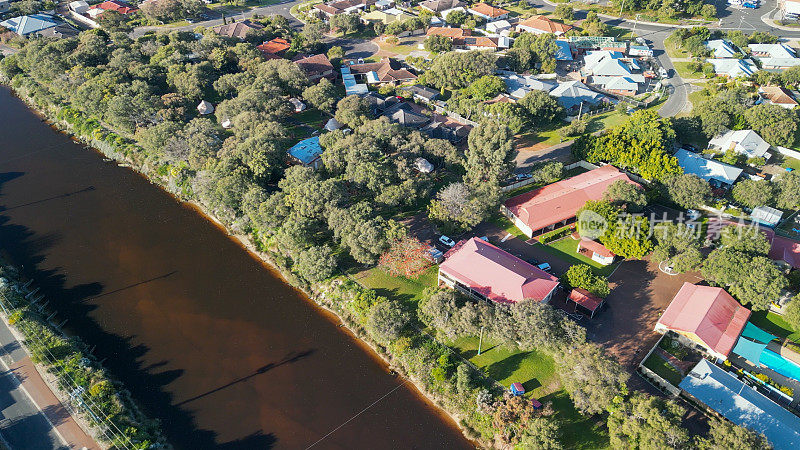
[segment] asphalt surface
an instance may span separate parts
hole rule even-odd
[[[53,427],[42,412],[23,390],[16,375],[8,370],[9,366],[27,357],[26,353],[22,349],[3,321],[0,321],[0,344],[2,348],[0,355],[2,359],[0,378],[0,434],[13,450],[24,449],[58,449],[67,448],[55,432]]]

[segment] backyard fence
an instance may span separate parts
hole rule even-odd
[[[675,397],[679,396],[682,390],[673,385],[655,372],[644,366],[644,362],[647,361],[663,339],[665,335],[662,335],[656,343],[641,361],[636,371],[648,382],[658,389]]]

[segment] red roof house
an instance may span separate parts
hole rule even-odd
[[[489,21],[503,19],[507,18],[509,14],[509,11],[504,9],[492,6],[482,2],[476,4],[469,7],[467,11],[471,14],[478,16]]]
[[[116,11],[123,15],[135,12],[138,8],[133,7],[126,3],[120,1],[114,0],[108,0],[103,2],[95,7],[107,11]]]
[[[294,61],[308,77],[309,81],[314,82],[324,77],[332,80],[336,78],[333,66],[325,54],[319,54],[305,57],[299,56],[294,59]]]
[[[557,36],[559,36],[571,30],[574,27],[558,22],[554,21],[545,16],[533,16],[521,22],[517,25],[517,32],[528,32],[536,34],[551,33]]]
[[[576,312],[579,307],[584,311],[589,313],[590,317],[593,317],[603,304],[604,300],[592,294],[584,288],[575,288],[569,293],[568,299],[576,304]]]
[[[637,185],[627,175],[611,165],[607,165],[584,173],[528,192],[509,199],[504,203],[502,210],[515,224],[524,233],[530,237],[546,228],[552,229],[559,223],[567,224],[569,220],[573,219],[580,208],[589,200],[600,200],[608,187],[616,181],[621,180]]]
[[[664,333],[670,330],[682,335],[703,346],[712,354],[720,359],[725,360],[733,348],[744,328],[751,314],[750,310],[740,305],[735,299],[722,288],[707,286],[700,286],[685,282],[681,288],[656,324],[655,330]]]
[[[779,236],[775,235],[772,239],[771,247],[768,255],[771,260],[783,262],[795,269],[800,269],[800,242]]]
[[[527,300],[548,302],[559,283],[557,278],[487,242],[477,237],[459,243],[445,254],[445,260],[439,267],[439,285],[445,285],[476,298],[490,300],[495,302],[511,304]]]
[[[265,42],[258,46],[257,47],[263,54],[269,58],[272,56],[277,56],[284,52],[290,48],[290,42],[283,38],[278,37],[266,42]]]
[[[583,254],[589,258],[601,264],[606,265],[613,263],[614,258],[616,255],[609,250],[602,244],[596,241],[586,238],[582,238],[577,247],[577,252]]]

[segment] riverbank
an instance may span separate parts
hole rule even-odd
[[[145,416],[122,385],[108,377],[101,363],[97,361],[80,339],[65,336],[57,326],[49,320],[54,316],[43,309],[47,302],[37,294],[40,289],[31,285],[32,281],[24,282],[18,270],[0,258],[0,315],[19,345],[29,355],[32,367],[26,368],[24,362],[17,368],[23,371],[22,383],[31,385],[26,390],[36,392],[37,403],[45,416],[64,442],[71,446],[95,449],[95,442],[102,448],[118,448],[123,449],[148,448],[152,445],[169,448],[157,421]],[[35,370],[52,395],[48,395],[41,386],[37,387],[31,369]],[[64,418],[62,414],[69,414],[74,423]]]
[[[417,393],[424,393],[422,397],[429,405],[440,404],[435,410],[439,415],[448,414],[448,422],[454,427],[458,426],[464,430],[461,422],[464,417],[448,407],[448,412],[442,412],[443,396],[425,387],[421,381],[403,370],[392,355],[397,353],[383,347],[370,339],[363,327],[350,318],[345,306],[325,296],[327,285],[312,286],[297,277],[285,264],[281,264],[281,257],[260,246],[252,236],[236,235],[233,229],[214,216],[205,206],[181,197],[179,189],[169,185],[169,181],[157,173],[157,168],[142,165],[139,161],[97,139],[97,135],[89,137],[80,134],[78,130],[58,115],[54,107],[40,107],[34,104],[31,98],[26,97],[25,92],[16,91],[18,95],[31,107],[37,110],[40,116],[48,119],[52,126],[73,136],[81,142],[122,164],[128,164],[152,183],[160,186],[175,198],[203,215],[237,241],[267,267],[280,274],[281,278],[305,294],[307,300],[316,304],[328,319],[334,322],[338,321],[346,325],[360,347],[369,350],[370,356],[381,361],[384,366],[407,376],[410,381],[402,384],[413,384]],[[474,410],[474,399],[469,399]],[[342,280],[332,280],[337,283]]]

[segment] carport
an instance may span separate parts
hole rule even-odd
[[[575,288],[570,293],[567,299],[575,304],[575,312],[580,312],[589,315],[592,319],[596,313],[601,308],[604,303],[604,300],[592,294],[588,291],[582,288]]]

